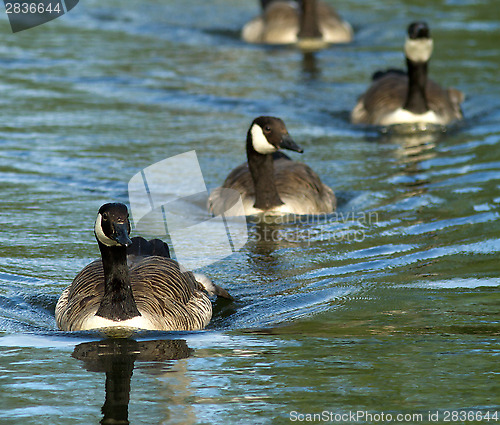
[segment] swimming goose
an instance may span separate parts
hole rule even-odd
[[[354,124],[369,124],[387,126],[395,124],[416,123],[425,123],[441,125],[445,125],[463,118],[460,105],[464,99],[463,93],[456,89],[444,89],[435,82],[427,78],[428,62],[431,56],[433,48],[433,41],[430,35],[430,30],[425,22],[416,22],[409,25],[408,34],[404,47],[408,72],[391,69],[374,73],[372,85],[359,99],[351,114],[351,119]]]
[[[182,271],[178,263],[169,258],[168,248],[159,240],[148,242],[141,238],[132,241],[129,236],[130,226],[127,207],[123,204],[111,203],[102,206],[99,210],[95,224],[94,231],[101,254],[101,259],[93,262],[86,266],[63,292],[57,303],[55,313],[57,326],[62,330],[71,331],[108,328],[142,329],[171,331],[175,330],[198,330],[204,328],[210,321],[212,314],[212,306],[206,292],[213,293],[212,289],[199,282],[191,272]],[[127,263],[127,248],[134,245],[128,258],[130,267]]]
[[[299,47],[313,50],[326,47],[326,43],[346,43],[352,41],[353,33],[351,25],[342,19],[329,5],[322,1],[312,0],[289,1],[283,0],[261,0],[262,14],[245,24],[242,30],[242,37],[246,42],[253,43],[276,44],[290,44],[299,43]]]
[[[253,121],[247,133],[246,149],[248,162],[237,167],[229,174],[222,186],[214,190],[211,194],[208,201],[208,208],[215,215],[220,215],[229,209],[234,202],[224,189],[232,189],[240,193],[243,203],[245,215],[251,215],[263,213],[274,215],[291,214],[307,215],[333,212],[336,206],[336,199],[332,189],[322,183],[317,174],[307,165],[293,161],[288,157],[277,150],[286,149],[302,153],[302,148],[297,145],[290,136],[283,121],[278,118],[266,116],[260,116]]]

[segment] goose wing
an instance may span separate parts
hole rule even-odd
[[[58,327],[63,330],[77,330],[82,328],[82,326],[87,319],[95,315],[101,302],[104,291],[104,274],[101,260],[97,260],[84,267],[69,286],[65,288],[58,301],[56,307],[55,316]]]
[[[338,13],[328,3],[321,1],[317,5],[317,13],[319,21],[319,26],[324,39],[328,42],[333,43],[344,43],[352,41],[353,35],[353,31],[351,25],[342,19]]]
[[[262,14],[254,18],[245,25],[242,30],[242,38],[246,41],[252,43],[257,43],[284,44],[296,42],[299,25],[298,10],[296,5],[287,1],[273,1],[266,4]]]
[[[336,207],[336,199],[333,190],[322,182],[314,170],[306,164],[285,159],[280,159],[274,162],[275,172],[275,183],[281,198],[287,204],[292,206],[298,204],[291,209],[299,214],[306,214],[329,213],[334,211]]]
[[[356,124],[378,124],[383,117],[393,112],[404,105],[408,90],[408,78],[405,73],[397,70],[390,70],[382,72],[374,73],[372,86],[359,98],[357,103],[351,114],[351,121]]]
[[[207,203],[208,209],[213,215],[217,216],[222,214],[229,210],[234,204],[234,199],[232,199],[224,189],[231,189],[236,190],[240,194],[243,201],[255,198],[255,194],[253,181],[247,164],[246,162],[233,169],[227,177],[222,186],[213,190],[210,195]]]
[[[441,86],[432,80],[428,80],[426,87],[426,96],[429,109],[435,111],[439,116],[443,117],[446,122],[450,122],[463,119],[463,115],[461,105],[465,97],[461,91],[453,88],[446,89]]]
[[[202,286],[195,278],[193,273],[181,270],[177,262],[168,258],[156,256],[150,256],[131,266],[130,271],[132,289],[137,306],[142,315],[155,324],[157,329],[170,330],[195,330],[204,328],[210,321],[212,313],[212,305]]]

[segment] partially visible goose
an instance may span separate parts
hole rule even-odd
[[[373,84],[359,99],[351,115],[352,122],[356,124],[369,124],[386,126],[395,124],[418,123],[425,123],[441,125],[445,125],[464,118],[460,105],[464,99],[463,93],[456,89],[445,89],[433,81],[427,78],[428,64],[433,48],[433,41],[430,35],[430,30],[425,22],[416,22],[409,25],[407,38],[404,47],[408,72],[393,69],[376,72],[373,77]]]
[[[307,215],[333,212],[336,206],[336,199],[332,189],[322,183],[317,174],[307,165],[293,161],[287,156],[277,150],[282,149],[287,149],[302,153],[303,151],[291,138],[282,119],[266,116],[260,116],[253,121],[247,133],[246,149],[248,162],[237,167],[229,174],[222,186],[214,190],[209,197],[208,204],[209,210],[216,215],[220,215],[229,209],[235,201],[225,194],[224,189],[233,189],[241,194],[245,215],[251,215],[265,213],[274,215],[291,214]]]
[[[353,33],[351,25],[340,18],[336,11],[323,1],[311,0],[288,1],[282,0],[261,0],[262,14],[245,24],[242,30],[242,39],[250,43],[279,44],[292,44],[299,43],[299,47],[312,50],[325,47],[329,43],[346,43],[352,41]]]
[[[99,210],[94,229],[101,255],[101,260],[97,260],[86,266],[63,292],[57,303],[55,313],[57,326],[62,330],[70,331],[109,328],[142,329],[171,331],[176,330],[198,330],[204,328],[210,321],[212,314],[212,306],[206,292],[214,293],[213,288],[220,289],[222,294],[229,296],[224,290],[213,285],[208,288],[198,281],[191,272],[182,271],[178,263],[169,258],[168,248],[159,240],[148,242],[141,238],[134,239],[134,247],[129,255],[130,267],[127,263],[127,247],[131,246],[133,241],[129,238],[130,226],[127,207],[122,204],[110,203],[102,206]]]

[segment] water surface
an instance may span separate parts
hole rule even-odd
[[[5,17],[0,22],[3,42],[0,48],[0,188],[0,333],[0,422],[7,424],[93,424],[110,415],[127,416],[131,424],[195,424],[200,423],[263,424],[290,423],[291,413],[354,412],[422,414],[429,423],[428,414],[456,410],[483,412],[500,410],[498,376],[499,295],[498,252],[500,245],[500,106],[498,38],[500,27],[496,2],[446,1],[384,1],[368,5],[361,0],[335,2],[336,7],[353,25],[357,36],[352,44],[333,47],[310,58],[291,48],[270,48],[246,45],[239,40],[238,30],[257,10],[257,3],[244,0],[108,2],[87,0],[59,20],[13,35]],[[209,190],[217,187],[232,168],[244,160],[244,138],[251,120],[262,113],[280,116],[306,153],[290,155],[311,165],[339,197],[339,212],[329,219],[272,224],[249,224],[249,243],[228,258],[202,270],[234,295],[235,303],[217,303],[215,317],[206,331],[191,333],[149,333],[138,335],[136,343],[103,342],[97,333],[60,333],[55,328],[54,307],[60,292],[98,252],[91,228],[98,207],[108,201],[128,202],[127,183],[141,169],[174,155],[195,149]],[[416,18],[428,20],[436,45],[430,68],[432,79],[466,92],[465,123],[447,133],[421,137],[388,136],[349,124],[348,115],[376,69],[403,66],[402,45],[407,24]]]

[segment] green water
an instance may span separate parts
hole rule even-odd
[[[80,2],[69,14],[42,26],[12,35],[6,16],[0,18],[0,224],[0,424],[97,424],[106,416],[128,417],[131,424],[265,424],[308,423],[323,413],[334,423],[353,423],[347,415],[360,412],[355,423],[382,423],[380,414],[392,415],[392,423],[496,423],[500,422],[498,252],[500,245],[500,101],[498,40],[500,11],[495,1],[385,1],[369,4],[360,0],[334,2],[339,12],[355,26],[355,43],[322,51],[311,60],[290,48],[267,48],[242,44],[237,31],[257,10],[257,0],[103,2]],[[53,311],[59,294],[80,270],[99,254],[91,229],[99,205],[112,201],[128,203],[127,184],[132,176],[155,162],[195,149],[209,190],[218,186],[232,168],[244,160],[244,138],[251,120],[260,114],[280,115],[305,153],[292,158],[309,163],[339,197],[338,215],[322,221],[249,225],[249,241],[240,251],[202,270],[237,299],[233,304],[217,303],[214,319],[205,332],[175,334],[147,333],[124,345],[100,341],[100,335],[57,332]],[[408,22],[426,18],[435,41],[430,77],[466,93],[464,124],[449,133],[426,138],[388,137],[348,124],[348,114],[376,69],[403,66],[401,49]]]

